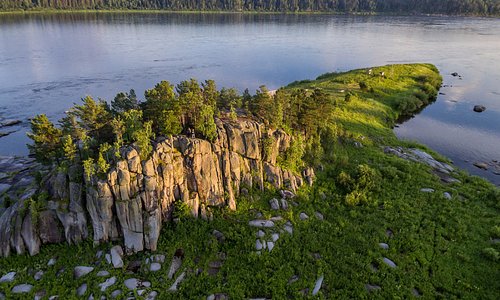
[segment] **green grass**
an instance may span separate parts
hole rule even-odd
[[[450,185],[442,183],[427,166],[384,154],[381,146],[387,145],[426,148],[417,144],[397,140],[390,127],[401,114],[411,112],[400,103],[414,101],[415,91],[424,91],[425,82],[438,86],[441,78],[432,65],[416,64],[373,68],[374,73],[385,72],[387,78],[367,75],[364,70],[325,75],[314,81],[292,84],[286,89],[319,87],[328,91],[338,104],[333,114],[339,137],[323,160],[323,167],[314,186],[301,189],[296,200],[298,206],[278,213],[294,224],[294,235],[283,233],[272,252],[255,253],[255,229],[247,225],[258,210],[268,217],[279,214],[270,210],[268,200],[278,195],[276,191],[251,192],[250,196],[238,198],[238,209],[234,213],[223,209],[214,212],[214,220],[210,222],[183,217],[179,223],[165,224],[158,245],[158,252],[166,254],[167,260],[160,272],[154,274],[143,272],[137,275],[125,275],[122,270],[109,270],[120,279],[105,295],[118,288],[124,290],[123,279],[133,277],[146,279],[152,282],[152,289],[159,291],[161,299],[200,299],[212,293],[226,293],[233,299],[264,297],[276,299],[296,298],[343,299],[362,299],[413,298],[413,289],[417,289],[424,298],[457,299],[496,299],[500,293],[500,263],[498,259],[500,244],[490,242],[500,236],[500,191],[487,181],[461,171],[454,175],[462,182]],[[94,265],[96,250],[89,241],[78,246],[46,245],[36,257],[16,256],[0,260],[0,275],[14,269],[19,273],[15,283],[0,284],[0,290],[10,299],[16,299],[9,291],[13,285],[26,282],[37,285],[32,294],[43,287],[47,294],[74,297],[76,288],[85,281],[98,299],[97,284],[105,280],[91,275],[75,280],[70,276],[75,265]],[[176,294],[165,291],[173,281],[165,277],[171,257],[178,248],[185,249],[184,267],[190,273]],[[354,185],[368,196],[360,205],[351,206],[345,200]],[[207,275],[208,263],[222,256],[226,257],[218,276]],[[368,177],[369,184],[362,184],[358,166],[364,164],[375,172]],[[323,287],[315,298],[310,294],[319,275],[324,275]],[[41,282],[35,282],[30,270],[47,270]],[[220,244],[212,235],[214,228],[224,233],[226,242]],[[381,286],[381,290],[369,293],[364,289],[367,283]],[[382,261],[384,256],[398,264],[396,269],[388,268]],[[339,179],[342,172],[350,175],[352,186]],[[48,259],[55,256],[59,258],[55,267],[46,267]],[[349,90],[357,96],[347,103],[342,99]],[[299,212],[306,212],[310,218],[302,222],[299,218]],[[435,188],[435,193],[421,193],[420,188]],[[140,253],[126,259],[145,258],[149,253]],[[377,245],[381,242],[388,243],[390,248],[384,251]],[[325,216],[324,222],[314,217],[317,210]],[[63,266],[66,270],[63,276],[56,277],[57,270]],[[292,275],[299,275],[299,281],[287,284]],[[367,84],[368,90],[363,92],[359,87],[361,80]],[[353,147],[352,140],[361,141],[363,148]],[[449,192],[453,198],[446,201],[442,192]],[[385,234],[389,228],[394,233],[391,238]],[[305,297],[301,292],[307,287],[309,291]],[[200,275],[194,275],[199,267],[203,270]],[[97,269],[110,269],[101,264]]]

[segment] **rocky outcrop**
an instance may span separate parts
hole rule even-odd
[[[38,193],[47,193],[47,205],[34,216],[30,209],[25,209],[24,200],[8,208],[0,219],[0,255],[8,256],[12,250],[21,254],[27,249],[32,256],[39,251],[40,244],[61,242],[78,243],[92,234],[95,243],[123,239],[125,252],[130,253],[147,249],[156,250],[162,223],[170,221],[175,201],[186,203],[194,217],[209,218],[211,208],[225,206],[233,210],[237,208],[236,198],[242,189],[258,188],[263,190],[265,181],[277,188],[284,188],[294,191],[304,183],[313,184],[314,170],[307,169],[300,175],[281,168],[276,164],[278,155],[289,148],[292,137],[281,130],[266,130],[262,124],[248,119],[233,121],[216,119],[218,135],[214,142],[201,139],[183,136],[164,137],[157,139],[150,157],[142,161],[138,152],[132,145],[121,149],[121,159],[112,167],[105,177],[85,179],[80,167],[71,166],[67,172],[52,172]]]

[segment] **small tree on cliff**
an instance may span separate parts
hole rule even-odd
[[[27,134],[29,138],[33,140],[34,144],[32,145],[28,145],[29,150],[36,158],[40,162],[46,164],[52,164],[55,159],[58,163],[61,152],[61,143],[62,131],[54,126],[49,120],[45,114],[40,114],[31,120],[31,132]]]
[[[137,98],[135,91],[132,88],[129,93],[125,93],[121,92],[116,95],[113,101],[111,101],[111,105],[112,111],[115,114],[121,114],[129,110],[133,109],[137,109],[139,106]]]
[[[152,121],[152,128],[154,132],[163,135],[178,134],[182,132],[182,127],[180,119],[181,113],[181,109],[180,104],[176,96],[172,85],[167,81],[162,81],[152,89],[146,91],[145,94],[146,101],[142,104],[144,115],[144,119],[148,121]]]

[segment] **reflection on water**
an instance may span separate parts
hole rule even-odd
[[[443,74],[445,87],[435,103],[396,130],[397,136],[418,140],[452,158],[458,164],[500,183],[500,176],[474,169],[470,164],[477,160],[500,160],[499,140],[500,97],[500,72],[497,67],[500,56],[500,19],[432,17],[399,17],[255,14],[95,13],[0,15],[0,118],[17,118],[25,121],[22,125],[14,128],[17,132],[0,139],[0,155],[25,153],[27,118],[37,113],[45,112],[52,120],[57,120],[67,108],[87,94],[110,100],[117,92],[134,88],[139,95],[164,78],[174,83],[192,77],[202,80],[212,78],[222,86],[254,90],[262,83],[273,89],[299,79],[314,78],[322,73],[390,63],[429,62],[437,65]],[[482,114],[472,113],[473,104],[484,104],[488,109]],[[447,74],[458,71],[462,76],[461,80]]]

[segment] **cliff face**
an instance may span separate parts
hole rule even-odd
[[[46,191],[49,196],[46,207],[35,211],[28,206],[29,199],[21,199],[6,210],[0,218],[0,255],[7,256],[13,251],[20,254],[27,250],[31,255],[38,253],[41,244],[59,242],[78,243],[92,234],[96,243],[122,239],[127,252],[137,252],[145,249],[156,250],[162,223],[169,221],[175,201],[182,201],[189,207],[193,216],[207,219],[210,215],[210,207],[226,206],[234,210],[237,204],[235,198],[243,189],[256,188],[263,189],[265,181],[278,188],[284,188],[294,191],[305,182],[312,184],[314,173],[310,168],[300,176],[276,166],[277,155],[290,147],[291,137],[281,130],[265,130],[263,125],[254,121],[241,119],[236,122],[217,120],[218,137],[213,143],[193,137],[177,136],[158,140],[149,159],[142,161],[133,146],[122,149],[121,160],[109,171],[105,180],[94,178],[85,181],[80,167],[72,166],[67,172],[52,173],[38,192]],[[272,141],[263,151],[263,139]]]

